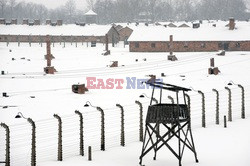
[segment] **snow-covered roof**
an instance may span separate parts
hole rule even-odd
[[[58,26],[42,25],[37,26],[19,25],[7,25],[9,26],[4,25],[0,25],[0,34],[5,35],[9,35],[7,34],[14,35],[61,35],[68,36],[66,35],[83,36],[103,36],[111,29],[112,25],[95,25],[97,24],[83,26],[73,25],[74,24],[71,24],[67,25]]]
[[[247,22],[236,22],[236,29],[234,30],[229,30],[229,28],[224,26],[229,22],[214,22],[218,25],[214,28],[211,23],[209,23],[201,24],[201,27],[196,29],[190,28],[173,28],[161,26],[140,26],[132,28],[134,30],[128,41],[169,41],[169,35],[173,35],[174,42],[175,41],[231,41],[246,40],[250,40],[250,32],[249,34],[250,24]]]
[[[83,15],[97,15],[93,10],[89,10],[88,12]]]

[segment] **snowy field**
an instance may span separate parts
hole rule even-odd
[[[130,53],[127,45],[124,49],[123,43],[117,44],[113,49],[110,45],[111,55],[103,57],[105,46],[99,43],[96,48],[87,47],[86,43],[71,44],[67,42],[65,47],[57,42],[52,49],[53,59],[52,64],[58,72],[53,75],[44,75],[43,68],[47,65],[44,57],[46,50],[45,45],[34,44],[30,46],[22,42],[20,47],[15,43],[10,43],[7,48],[6,43],[0,43],[0,71],[4,71],[6,75],[0,75],[0,93],[6,92],[9,97],[0,97],[0,122],[5,123],[10,126],[11,138],[11,165],[16,166],[30,165],[31,125],[24,119],[14,119],[18,112],[22,112],[25,117],[30,117],[35,121],[37,130],[37,166],[67,166],[71,165],[118,166],[138,165],[142,143],[139,142],[139,106],[135,104],[135,100],[142,101],[145,119],[149,98],[138,98],[142,93],[151,94],[151,89],[138,89],[139,83],[133,88],[128,84],[134,76],[138,79],[149,79],[147,75],[154,74],[165,82],[186,87],[193,87],[193,91],[188,93],[191,98],[191,108],[193,135],[200,163],[196,164],[192,153],[186,149],[182,165],[219,166],[223,165],[230,166],[248,166],[250,162],[248,155],[250,151],[249,114],[250,102],[250,52],[227,52],[225,56],[217,56],[215,52],[175,53],[179,61],[172,62],[167,60],[168,53]],[[105,81],[109,78],[125,80],[121,89],[91,89],[84,95],[74,94],[71,90],[72,84],[83,83],[87,84],[87,77],[96,77]],[[144,165],[177,165],[177,159],[163,147],[156,161],[152,160],[153,155],[147,155],[143,160]],[[86,101],[90,101],[92,105],[101,107],[105,114],[105,126],[106,152],[100,151],[100,112],[91,107],[84,107]],[[61,115],[63,123],[63,162],[57,162],[57,129],[58,121],[52,116],[55,114]],[[82,111],[84,119],[84,135],[85,157],[79,157],[79,117],[73,112],[76,110]],[[227,85],[232,91],[232,102],[233,122],[229,122],[227,130],[223,128],[223,117],[228,111],[228,93],[225,89]],[[125,117],[125,147],[120,147],[120,110],[115,104],[124,105]],[[194,90],[200,90],[205,93],[207,128],[201,128],[201,96]],[[230,80],[245,87],[245,96],[246,120],[241,120],[241,90],[235,85],[228,86]],[[213,88],[218,90],[220,94],[220,125],[215,125],[215,104],[216,100]],[[5,160],[5,131],[0,127],[0,162]],[[221,72],[218,76],[208,75],[208,69],[210,65],[210,58],[215,58],[215,65]],[[93,146],[93,161],[87,161],[87,146]],[[175,97],[173,93],[165,92],[162,101],[170,103],[168,95]],[[112,61],[118,61],[119,68],[108,68]],[[161,73],[165,73],[166,77],[161,77]]]

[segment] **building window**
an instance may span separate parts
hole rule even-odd
[[[96,41],[91,41],[91,47],[96,47]]]
[[[170,48],[171,44],[169,42],[168,44],[168,48]]]
[[[236,44],[236,48],[240,48],[240,43],[238,41]]]
[[[219,48],[223,48],[223,43],[221,42],[219,42],[218,45]]]
[[[201,43],[201,48],[205,48],[206,47],[206,43]]]
[[[155,43],[151,43],[151,48],[155,48],[156,46],[156,44]]]
[[[136,49],[137,48],[139,48],[139,43],[137,41],[135,44]]]
[[[184,44],[184,48],[188,48],[188,43],[186,41]]]

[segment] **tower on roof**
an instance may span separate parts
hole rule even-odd
[[[97,22],[97,15],[93,10],[89,10],[88,12],[84,14],[85,18],[85,22],[88,24],[96,24]]]

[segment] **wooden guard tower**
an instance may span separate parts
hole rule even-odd
[[[146,120],[144,137],[141,155],[139,164],[142,165],[142,158],[152,150],[154,150],[154,160],[156,160],[157,151],[161,149],[165,145],[173,154],[177,158],[179,162],[179,166],[181,166],[181,162],[183,155],[185,147],[186,147],[194,153],[195,161],[198,162],[197,156],[193,139],[191,128],[191,122],[190,111],[185,98],[185,92],[190,91],[190,89],[185,88],[173,85],[160,82],[149,82],[145,83],[153,87],[151,99],[147,114]],[[162,90],[172,91],[176,93],[176,104],[172,104],[162,103]],[[158,104],[152,105],[152,100],[154,96],[155,88],[160,89],[160,103]],[[184,104],[180,104],[179,97],[180,92],[183,96]],[[177,139],[178,144],[174,146],[169,141],[175,139]],[[171,142],[172,143],[176,142]]]

